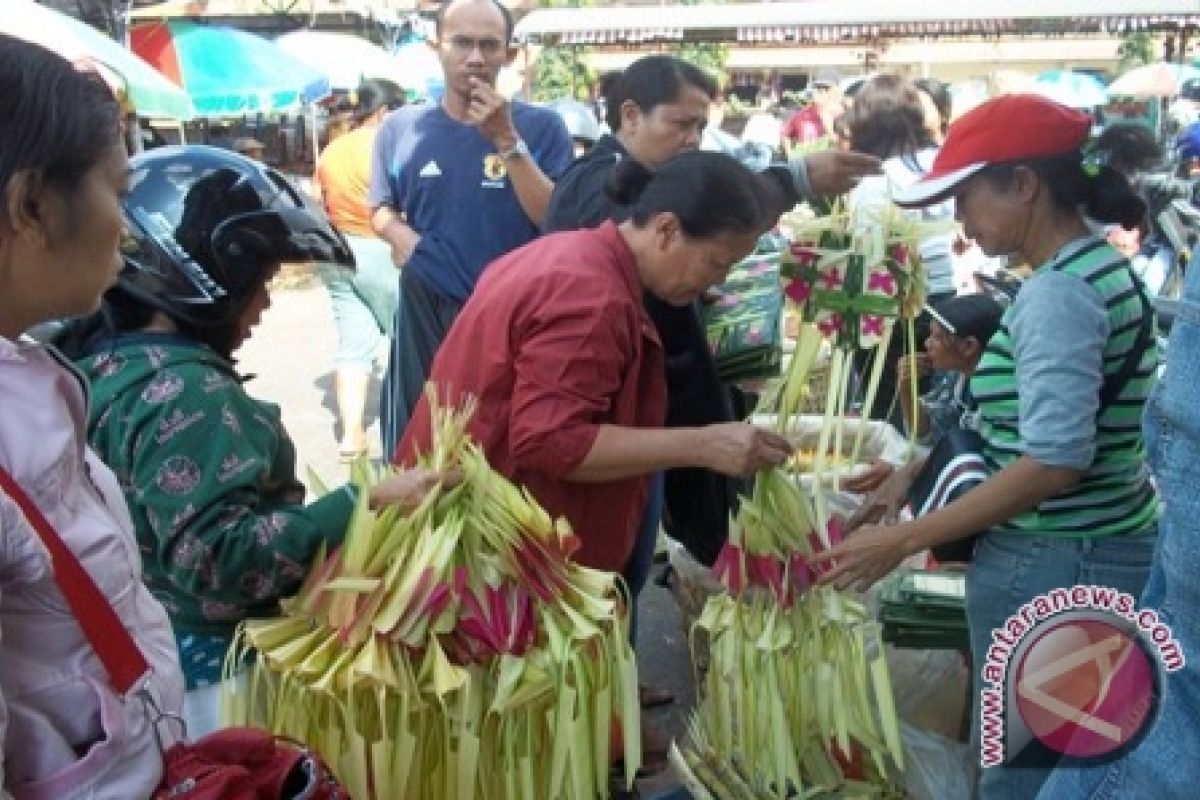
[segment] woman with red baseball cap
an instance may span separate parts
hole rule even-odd
[[[834,563],[825,579],[843,587],[865,587],[891,571],[906,556],[983,531],[967,576],[967,611],[974,664],[983,668],[993,633],[1038,596],[1061,587],[1096,584],[1139,596],[1152,559],[1160,505],[1145,462],[1140,420],[1158,365],[1150,305],[1124,257],[1093,232],[1088,220],[1131,227],[1139,224],[1146,208],[1119,173],[1083,155],[1091,121],[1085,114],[1033,95],[1009,95],[982,104],[955,123],[928,173],[894,198],[902,206],[919,207],[952,197],[965,231],[989,256],[1014,255],[1035,267],[983,355],[971,381],[990,479],[938,512],[897,525],[865,527],[823,557]],[[1027,769],[998,767],[981,770],[980,796],[986,798],[1035,797],[1054,756],[1035,739],[1026,749],[1005,753]]]

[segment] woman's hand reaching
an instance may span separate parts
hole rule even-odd
[[[831,584],[840,589],[863,591],[895,569],[908,554],[909,529],[907,524],[894,525],[871,525],[863,526],[836,546],[813,556],[811,560],[817,562],[832,562],[833,567],[820,578],[822,583]]]
[[[436,486],[447,488],[457,485],[463,478],[459,470],[439,471],[415,468],[396,473],[385,478],[370,489],[369,503],[371,508],[376,509],[386,506],[398,506],[407,511],[415,509]]]

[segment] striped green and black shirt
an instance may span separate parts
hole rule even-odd
[[[985,349],[970,386],[979,408],[980,432],[986,442],[984,456],[994,473],[1026,454],[1042,464],[1078,469],[1085,475],[1078,484],[996,528],[1000,531],[1035,535],[1093,537],[1147,532],[1158,519],[1159,502],[1149,479],[1141,431],[1142,410],[1155,379],[1159,356],[1153,340],[1115,401],[1100,411],[1100,394],[1104,379],[1118,373],[1126,356],[1136,344],[1144,306],[1126,259],[1101,239],[1089,236],[1068,244],[1028,280]]]

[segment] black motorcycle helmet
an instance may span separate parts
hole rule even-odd
[[[353,268],[355,259],[342,236],[330,225],[322,211],[280,173],[236,153],[212,147],[192,145],[156,148],[130,159],[130,188],[123,201],[128,236],[123,251],[124,263],[117,289],[167,314],[184,330],[228,357],[238,318],[256,291],[282,262],[325,262]]]

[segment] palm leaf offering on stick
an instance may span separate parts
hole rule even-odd
[[[792,244],[782,258],[781,273],[789,282],[785,290],[789,299],[798,306],[804,322],[788,378],[801,384],[791,390],[797,394],[803,391],[802,377],[811,369],[821,338],[831,343],[830,373],[824,410],[825,420],[812,471],[824,474],[830,453],[849,456],[850,463],[858,463],[865,427],[860,426],[849,454],[844,449],[844,424],[855,350],[873,350],[862,407],[873,408],[895,324],[903,322],[908,352],[916,351],[914,323],[926,300],[926,275],[920,256],[922,238],[950,231],[951,223],[920,221],[890,203],[856,214],[839,201],[831,206],[827,215],[814,218],[788,214],[782,224]],[[910,358],[912,373],[901,377],[905,390],[913,393],[913,408],[917,407],[916,361]],[[797,408],[781,402],[777,424],[785,427]],[[825,518],[823,490],[816,490],[818,514]],[[839,486],[836,471],[832,485]]]
[[[341,548],[317,561],[298,595],[285,603],[283,617],[245,622],[227,658],[226,675],[250,671],[243,688],[225,692],[224,709],[228,722],[259,725],[312,745],[328,762],[358,800],[584,798],[608,797],[610,765],[623,756],[627,784],[632,785],[641,754],[636,668],[628,639],[626,610],[612,574],[583,567],[570,559],[579,544],[565,519],[552,519],[530,495],[493,470],[465,431],[473,406],[458,410],[438,406],[431,391],[433,447],[420,466],[461,471],[462,481],[452,488],[437,487],[414,512],[370,511],[365,500],[372,476],[364,465],[355,468],[360,500]]]
[[[896,769],[903,769],[903,752],[880,628],[856,597],[816,583],[821,569],[809,562],[812,555],[841,541],[840,522],[829,513],[822,474],[829,469],[830,453],[844,454],[842,424],[854,350],[874,349],[875,357],[866,394],[866,408],[872,405],[889,339],[898,318],[909,325],[924,303],[924,273],[918,257],[920,238],[933,230],[890,207],[871,225],[860,225],[840,203],[822,218],[784,220],[793,245],[784,255],[782,274],[788,278],[787,296],[800,306],[803,322],[779,396],[776,424],[785,435],[797,414],[823,340],[833,345],[824,417],[812,470],[817,476],[809,497],[797,475],[778,469],[761,472],[731,526],[730,537],[712,569],[726,591],[709,599],[695,627],[708,637],[711,664],[701,687],[704,698],[692,721],[691,746],[673,753],[673,762],[698,797],[728,798],[811,797],[832,791],[877,797],[893,795]],[[857,462],[863,425],[849,460]]]
[[[838,522],[830,519],[819,529],[817,513],[794,476],[777,469],[760,473],[750,498],[745,498],[713,570],[726,591],[709,599],[696,625],[707,637],[711,661],[702,686],[703,700],[693,720],[692,746],[677,758],[676,769],[686,770],[696,760],[741,777],[752,793],[728,793],[709,785],[710,795],[717,798],[810,796],[816,792],[855,789],[859,796],[887,796],[892,766],[903,768],[903,756],[879,624],[869,619],[861,602],[837,590],[814,584],[819,572],[807,557],[841,540]],[[688,776],[706,784],[692,769]]]

